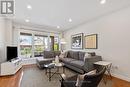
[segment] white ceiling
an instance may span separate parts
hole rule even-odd
[[[102,5],[100,4],[100,0],[15,0],[15,19],[13,19],[17,22],[25,23],[25,19],[29,19],[31,21],[28,23],[36,24],[44,27],[45,26],[49,27],[53,29],[56,29],[56,26],[60,26],[60,29],[57,30],[62,30],[62,31],[79,25],[85,22],[89,21],[93,19],[101,16],[104,15],[111,13],[111,12],[119,10],[124,8],[130,6],[130,0],[107,0],[106,4]],[[27,7],[28,4],[32,6],[32,10],[28,10]],[[71,24],[68,20],[69,20],[70,17],[72,20]]]

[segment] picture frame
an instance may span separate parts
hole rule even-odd
[[[71,48],[74,49],[83,49],[83,33],[79,33],[79,34],[72,35],[71,38]]]
[[[92,35],[86,35],[85,38],[85,49],[97,49],[98,48],[97,45],[98,47],[97,42],[97,36],[99,35],[95,34],[90,34]]]

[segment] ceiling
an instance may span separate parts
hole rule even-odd
[[[104,4],[100,4],[100,0],[15,0],[15,16],[14,21],[16,22],[27,24],[34,24],[39,25],[44,27],[45,26],[47,27],[56,30],[54,29],[60,30],[63,31],[72,28],[81,24],[89,21],[94,19],[95,18],[100,17],[103,15],[105,15],[113,12],[127,7],[130,6],[130,0],[106,0],[106,3]],[[32,9],[31,10],[27,9],[27,5],[31,5],[32,7]],[[25,21],[25,19],[29,19],[31,21],[27,23]],[[70,17],[72,20],[72,22],[69,22]],[[60,28],[58,29],[57,26],[60,26]]]

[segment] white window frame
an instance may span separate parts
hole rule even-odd
[[[20,33],[27,33],[32,34],[32,58],[28,58],[26,59],[30,59],[34,58],[34,39],[33,39],[35,35],[44,35],[48,37],[48,46],[47,50],[50,50],[50,45],[49,40],[50,36],[52,36],[56,37],[55,36],[59,38],[60,39],[60,33],[58,34],[54,34],[52,35],[52,33],[48,33],[43,31],[43,32],[36,31],[28,30],[21,30],[23,29],[19,30],[18,35],[18,54],[19,58],[21,54],[20,51]],[[60,42],[59,44],[59,50],[60,48]],[[61,40],[59,40],[59,41],[60,41]]]

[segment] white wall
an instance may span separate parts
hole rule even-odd
[[[5,32],[5,20],[2,18],[0,18],[0,63],[3,61],[5,61],[4,56],[5,58],[4,52],[5,54],[4,50],[5,52],[5,44],[4,46],[5,42],[5,34],[4,36]]]
[[[5,27],[6,29],[5,32],[6,30],[5,35],[6,40],[5,38],[6,45],[13,45],[13,30],[12,21],[8,19],[6,19],[6,24],[5,22],[6,27]]]
[[[6,47],[7,45],[11,45],[12,41],[12,21],[4,18],[0,17],[0,63],[4,61],[6,61]]]
[[[84,49],[84,51],[95,51],[97,54],[102,56],[104,60],[111,61],[113,63],[113,69],[112,71],[113,75],[119,78],[121,78],[125,80],[130,81],[130,67],[129,69],[130,63],[129,64],[130,60],[130,8],[128,8],[123,10],[107,15],[102,17],[95,20],[94,20],[82,25],[70,30],[64,32],[64,37],[65,37],[67,42],[66,49],[71,49],[71,35],[79,33],[84,33],[84,35],[95,34],[95,33],[98,34],[98,49],[94,50],[90,49]],[[118,67],[118,69],[114,68],[114,67]]]

